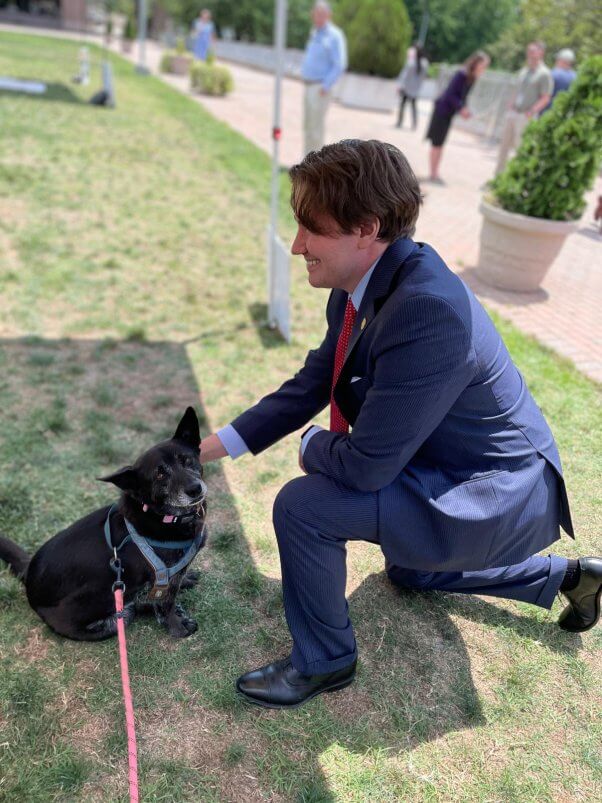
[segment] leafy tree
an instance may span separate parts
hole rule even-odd
[[[289,0],[288,9],[287,46],[297,48],[304,48],[311,28],[311,9],[314,3],[314,0]],[[334,21],[336,22],[336,16]]]
[[[569,47],[575,51],[578,61],[602,52],[602,27],[600,23],[600,0],[522,0],[517,21],[505,31],[491,49],[495,65],[505,69],[515,70],[523,65],[526,45],[532,40],[543,40],[547,47],[548,61],[552,61],[555,53],[562,48]]]
[[[450,63],[457,63],[463,61],[475,50],[485,48],[491,43],[496,41],[502,33],[515,19],[519,0],[453,0],[405,0],[414,30],[414,39],[419,35],[423,11],[427,5],[429,13],[429,25],[425,45],[425,49],[432,61],[444,61]]]
[[[403,65],[407,49],[410,43],[412,30],[410,21],[403,0],[348,0],[337,5],[338,19],[347,36],[348,44],[349,66],[352,71],[390,77],[396,76]]]
[[[528,125],[515,156],[492,184],[493,196],[506,211],[553,220],[575,220],[581,215],[585,207],[584,194],[592,185],[602,160],[602,56],[595,56],[586,61],[569,90],[558,95],[549,111]]]

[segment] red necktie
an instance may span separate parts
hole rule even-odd
[[[330,410],[330,430],[334,432],[349,433],[349,424],[341,412],[334,398],[333,392],[343,366],[351,332],[355,321],[356,311],[349,296],[347,303],[342,327],[337,344],[336,351],[331,393]]]

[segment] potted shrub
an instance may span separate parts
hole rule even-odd
[[[132,49],[132,44],[136,37],[136,27],[133,15],[128,12],[123,30],[121,44],[122,53],[130,53]]]
[[[532,291],[537,289],[560,250],[568,234],[575,230],[585,207],[584,193],[591,187],[602,158],[602,56],[594,56],[583,64],[576,79],[568,91],[558,94],[551,108],[541,118],[532,121],[526,129],[516,154],[502,173],[493,180],[490,194],[483,199],[480,208],[483,218],[477,274],[486,282],[500,288],[518,291]]]
[[[231,72],[224,66],[216,65],[213,55],[210,53],[206,62],[196,61],[190,69],[191,91],[217,96],[224,96],[233,89],[234,84]]]
[[[191,55],[187,53],[184,39],[180,37],[177,41],[175,50],[169,50],[164,53],[161,59],[160,66],[160,71],[180,75],[184,75],[188,74],[193,59]]]

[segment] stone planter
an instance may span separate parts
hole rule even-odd
[[[477,269],[477,275],[486,283],[502,289],[520,292],[527,292],[537,290],[562,247],[567,236],[578,228],[578,221],[553,221],[508,212],[483,200],[480,207],[483,218],[480,240],[480,250]]]
[[[187,75],[189,72],[190,66],[192,62],[192,57],[187,55],[173,55],[171,58],[171,67],[170,72],[177,75]]]

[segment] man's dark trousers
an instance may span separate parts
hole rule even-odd
[[[293,638],[292,663],[299,672],[310,675],[332,672],[351,664],[357,657],[356,645],[345,596],[346,578],[346,540],[363,540],[379,544],[379,494],[357,492],[321,474],[312,474],[290,481],[275,499],[273,518],[280,551],[284,601],[287,622]],[[389,566],[389,575],[394,583],[410,588],[425,590],[430,589],[495,596],[527,602],[550,609],[567,568],[567,559],[553,555],[546,557],[535,555],[516,565],[463,572],[424,572]],[[412,533],[405,532],[400,520],[400,538],[412,538]]]

